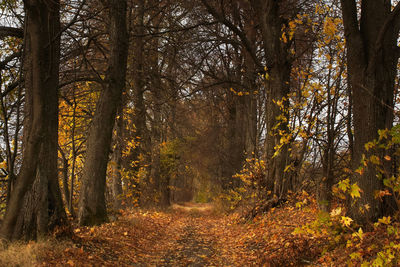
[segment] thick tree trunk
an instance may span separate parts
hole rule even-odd
[[[221,167],[221,187],[225,190],[229,190],[235,187],[239,181],[238,179],[231,179],[234,174],[239,172],[243,165],[245,153],[245,133],[246,129],[244,120],[246,114],[245,105],[245,96],[238,96],[231,92],[227,88],[227,96],[226,101],[228,106],[227,109],[228,111],[226,125],[227,125],[226,132],[223,143],[226,143],[226,151],[223,155]]]
[[[245,152],[247,158],[252,158],[257,157],[257,149],[258,145],[257,134],[257,104],[258,93],[256,92],[257,88],[256,79],[257,81],[257,66],[250,52],[243,48],[244,64],[245,69],[244,80],[244,84],[245,88],[249,93],[249,95],[245,97],[244,122],[245,120]],[[255,45],[257,41],[257,34],[254,19],[252,16],[253,12],[250,12],[251,8],[249,3],[244,2],[240,1],[240,4],[243,5],[244,10],[248,12],[245,20],[244,27],[247,37],[250,43]],[[251,47],[254,51],[254,47]]]
[[[279,199],[287,193],[289,184],[284,171],[287,164],[288,154],[288,142],[281,143],[281,138],[289,133],[287,124],[288,120],[288,102],[283,100],[288,96],[289,88],[291,68],[291,61],[288,54],[288,44],[281,40],[283,23],[283,19],[279,12],[279,5],[278,1],[270,0],[262,1],[258,0],[254,0],[254,9],[259,12],[263,42],[265,53],[266,69],[268,76],[266,83],[267,89],[267,105],[266,103],[267,125],[266,150],[267,172],[266,176],[267,184],[274,184],[273,192]]]
[[[399,55],[397,45],[397,39],[399,28],[399,20],[400,6],[391,11],[390,1],[384,1],[366,0],[362,1],[360,22],[357,18],[358,12],[355,1],[341,0],[346,39],[349,80],[352,91],[353,104],[354,136],[354,143],[353,166],[356,170],[360,165],[364,153],[368,158],[369,153],[365,151],[364,145],[378,137],[378,129],[392,128],[393,118],[394,94],[394,85]],[[368,166],[361,175],[355,174],[352,182],[357,182],[363,192],[361,199],[349,207],[351,216],[359,223],[364,223],[375,220],[391,209],[385,203],[375,198],[375,192],[383,188],[383,182],[376,177],[376,171],[373,166]]]
[[[145,9],[143,0],[140,0],[139,3],[138,20],[138,24],[135,32],[138,36],[134,40],[134,64],[134,76],[133,80],[134,86],[134,98],[135,112],[134,123],[136,130],[136,135],[140,139],[144,137],[145,130],[146,126],[146,108],[144,102],[145,81],[144,74],[144,57],[143,53],[144,49],[144,41],[142,36],[144,33],[144,15]],[[137,157],[142,153],[141,149],[142,145],[137,148]]]
[[[57,157],[58,131],[58,85],[59,63],[59,1],[25,1],[26,15],[25,56],[24,68],[26,89],[25,98],[25,105],[26,117],[24,127],[24,140],[23,163],[8,205],[4,221],[1,230],[2,237],[8,239],[35,239],[39,235],[44,235],[58,225],[66,223],[66,218],[58,182]]]
[[[120,0],[109,1],[110,27],[110,39],[111,53],[109,61],[109,65],[106,77],[106,86],[102,92],[96,108],[96,112],[93,119],[88,138],[85,165],[83,171],[82,183],[79,206],[79,212],[78,217],[80,225],[91,225],[103,223],[107,220],[107,216],[105,196],[106,178],[106,174],[112,136],[112,132],[117,109],[120,105],[123,90],[125,86],[126,69],[127,63],[128,39],[126,21],[126,9],[127,5],[126,1]]]

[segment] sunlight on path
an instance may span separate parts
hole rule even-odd
[[[286,208],[274,211],[267,216],[251,223],[238,223],[238,214],[223,215],[216,212],[212,204],[180,203],[174,205],[166,211],[132,210],[124,211],[117,221],[94,227],[82,227],[74,229],[76,237],[62,248],[56,248],[39,257],[42,266],[158,266],[162,267],[173,266],[284,266],[294,262],[297,267],[299,259],[306,258],[310,251],[310,245],[306,242],[302,246],[301,239],[290,234],[296,225],[300,225],[312,217],[305,212],[299,213],[296,209]]]
[[[190,266],[194,267],[207,266],[221,266],[220,256],[216,247],[215,235],[210,231],[219,221],[216,216],[212,214],[213,210],[213,204],[202,204],[186,202],[187,203],[173,204],[171,209],[175,219],[174,226],[179,226],[175,230],[175,236],[169,240],[175,240],[170,245],[168,250],[161,253],[161,257],[156,259],[155,266]]]

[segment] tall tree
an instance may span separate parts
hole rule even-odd
[[[39,235],[44,235],[56,225],[61,224],[66,218],[58,182],[57,168],[58,112],[59,57],[60,50],[60,23],[59,14],[60,4],[58,0],[44,1],[26,0],[24,4],[26,14],[24,44],[25,104],[24,145],[22,166],[11,194],[6,213],[0,232],[2,237],[8,239],[35,239]]]
[[[145,0],[137,0],[137,12],[135,24],[133,31],[135,35],[133,41],[133,56],[134,60],[133,64],[133,99],[135,115],[134,113],[133,123],[136,131],[136,138],[139,142],[138,146],[135,149],[133,155],[133,160],[135,163],[135,168],[136,174],[139,170],[139,166],[140,161],[143,157],[144,151],[145,140],[144,136],[147,131],[146,122],[146,108],[144,99],[145,87],[145,81],[144,68],[145,60],[143,52],[145,45],[144,39],[145,31],[145,27],[144,23],[145,17]],[[140,202],[144,202],[142,198]]]
[[[269,182],[274,182],[274,194],[279,197],[285,195],[288,189],[288,181],[284,172],[285,167],[287,163],[288,149],[288,142],[281,142],[282,135],[288,134],[288,102],[283,99],[288,96],[290,88],[290,77],[292,64],[292,60],[289,53],[290,41],[286,41],[282,38],[285,25],[285,19],[281,12],[283,1],[267,0],[268,1],[252,0],[253,7],[258,13],[259,20],[263,42],[267,75],[266,84],[267,91],[266,116],[267,123],[266,128],[267,133],[266,140],[266,156],[268,168],[266,178]],[[282,102],[282,105],[277,104]]]
[[[360,166],[363,154],[369,155],[364,148],[365,144],[377,138],[379,129],[391,128],[393,122],[394,88],[399,52],[397,43],[400,26],[400,3],[392,10],[391,0],[363,0],[359,9],[355,0],[341,0],[341,4],[347,49],[347,64],[349,79],[349,84],[352,90],[354,130],[353,166],[356,170]],[[363,192],[362,198],[350,208],[352,218],[361,223],[378,218],[390,208],[375,197],[375,192],[381,189],[383,184],[376,176],[376,172],[372,166],[368,166],[362,174],[355,174],[352,179],[357,182]]]
[[[96,110],[89,133],[85,164],[83,172],[81,193],[80,194],[78,219],[80,225],[90,225],[102,223],[107,220],[106,203],[105,199],[106,179],[107,164],[109,159],[109,155],[113,128],[117,110],[121,104],[122,94],[125,86],[128,46],[128,38],[126,20],[127,0],[108,0],[110,27],[109,25],[110,47],[110,52],[109,63],[104,86],[97,104]]]

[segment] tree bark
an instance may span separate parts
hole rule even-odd
[[[135,162],[134,170],[138,175],[140,167],[139,165],[144,156],[145,138],[145,134],[147,133],[146,120],[146,108],[144,100],[145,85],[144,60],[144,40],[143,36],[145,32],[144,24],[145,14],[145,0],[138,0],[137,3],[138,7],[137,14],[137,20],[134,31],[135,35],[133,42],[133,82],[134,113],[133,122],[136,131],[135,134],[135,138],[138,144],[133,152],[133,162]],[[145,202],[143,193],[147,188],[141,188],[141,180],[137,186],[140,193],[139,199],[140,205]]]
[[[59,1],[54,0],[37,2],[26,0],[25,4],[26,14],[26,25],[24,61],[25,85],[26,89],[25,96],[25,110],[23,163],[14,188],[12,192],[0,233],[3,238],[10,239],[35,239],[40,235],[44,235],[56,226],[66,223],[66,218],[58,182],[57,155],[58,133],[58,105],[59,53],[60,43],[59,32],[60,28],[59,19]]]
[[[260,19],[264,50],[265,54],[266,70],[268,77],[266,82],[267,90],[267,101],[266,106],[267,122],[266,129],[267,133],[266,140],[266,150],[267,172],[266,177],[267,183],[274,183],[273,193],[279,198],[283,197],[288,191],[288,180],[284,171],[287,164],[288,154],[288,142],[281,143],[281,137],[289,133],[288,126],[288,102],[283,100],[288,96],[290,88],[291,61],[288,54],[289,44],[281,41],[282,32],[281,30],[284,24],[283,18],[279,12],[279,1],[271,0],[262,1],[258,0],[252,1],[254,10],[259,11],[258,16]],[[277,105],[278,101],[282,101],[282,105]]]
[[[124,126],[123,115],[122,111],[124,106],[121,106],[117,114],[115,126],[115,146],[112,157],[112,189],[114,201],[113,205],[115,210],[118,210],[122,208],[122,200],[121,198],[123,193],[122,182],[121,170],[122,166],[122,156],[123,134],[123,130]]]
[[[96,110],[89,133],[86,156],[85,165],[83,170],[82,185],[80,196],[78,217],[80,225],[93,225],[102,223],[107,221],[107,216],[105,196],[107,163],[109,159],[109,155],[112,136],[112,132],[117,109],[121,104],[122,93],[125,86],[126,71],[127,63],[128,39],[126,17],[127,2],[123,0],[113,0],[109,2],[110,30],[110,45],[111,55],[110,55],[105,87],[101,94],[97,104]]]
[[[347,49],[347,62],[349,82],[351,89],[354,126],[354,139],[353,168],[357,169],[361,164],[361,160],[364,153],[368,158],[369,154],[364,148],[364,144],[378,138],[378,129],[392,128],[393,118],[394,94],[394,85],[399,55],[397,45],[397,40],[399,29],[399,19],[400,5],[391,11],[391,1],[363,0],[361,6],[361,15],[359,21],[357,17],[359,10],[357,10],[356,1],[343,0],[341,1]],[[357,182],[363,192],[361,199],[349,207],[352,218],[359,223],[364,224],[369,221],[373,221],[392,209],[375,197],[375,192],[383,188],[383,182],[376,177],[376,170],[371,166],[367,166],[362,175],[357,174],[353,175],[353,182]]]
[[[243,48],[244,66],[245,70],[244,79],[244,86],[249,95],[245,97],[244,110],[245,132],[245,151],[247,158],[252,158],[256,157],[258,144],[257,135],[257,91],[256,93],[257,87],[256,81],[257,77],[257,65],[249,51]],[[244,30],[251,45],[251,49],[255,51],[254,47],[257,41],[257,34],[255,25],[255,21],[253,17],[253,12],[251,12],[251,7],[249,3],[245,1],[240,1],[239,3],[246,13],[244,24]]]

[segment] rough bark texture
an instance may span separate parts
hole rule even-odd
[[[262,1],[258,0],[253,1],[253,8],[259,12],[260,23],[265,53],[265,59],[267,66],[267,72],[269,76],[266,83],[267,89],[267,102],[266,106],[267,122],[266,131],[267,129],[266,144],[266,157],[268,169],[266,175],[267,183],[274,183],[274,194],[280,198],[285,195],[288,189],[288,180],[283,170],[287,164],[288,152],[288,144],[283,143],[279,150],[279,154],[274,154],[279,145],[282,134],[288,133],[287,121],[282,118],[288,119],[287,101],[283,101],[283,105],[280,106],[276,104],[289,94],[289,86],[291,67],[291,61],[288,54],[289,43],[284,43],[281,39],[282,34],[281,30],[284,22],[282,17],[279,13],[279,1],[271,0]],[[281,117],[281,120],[276,119]]]
[[[400,7],[398,6],[391,12],[391,1],[383,0],[363,0],[361,6],[361,15],[358,21],[358,11],[354,0],[341,0],[347,49],[347,62],[349,77],[349,84],[352,90],[354,130],[354,141],[353,168],[359,168],[363,153],[369,154],[364,150],[364,144],[378,137],[378,129],[391,128],[393,121],[394,85],[399,54],[397,44],[397,38],[399,30],[399,17]],[[382,189],[382,181],[376,178],[376,173],[373,167],[367,167],[362,175],[354,175],[353,182],[357,182],[363,192],[361,199],[354,205],[350,206],[350,212],[353,219],[360,223],[376,220],[391,208],[375,198],[375,191]]]
[[[143,158],[145,142],[144,136],[147,131],[146,124],[146,109],[144,99],[145,86],[144,65],[144,57],[143,53],[144,49],[144,40],[143,36],[145,32],[144,23],[145,5],[145,1],[141,0],[138,1],[137,20],[134,31],[137,36],[134,37],[133,44],[133,82],[134,107],[135,115],[134,113],[133,123],[136,131],[135,135],[139,144],[135,149],[132,157],[134,162],[139,162],[141,158]],[[139,202],[143,205],[143,198],[142,191],[146,190],[146,188],[139,188],[140,193]],[[139,170],[139,163],[134,167],[137,174]]]
[[[127,5],[126,1],[120,0],[109,1],[110,27],[110,45],[111,51],[106,79],[106,83],[99,99],[88,137],[85,165],[83,171],[82,183],[79,206],[79,212],[78,217],[80,225],[90,225],[99,224],[107,220],[106,204],[105,199],[106,174],[112,136],[112,132],[117,109],[120,105],[123,91],[125,84],[128,44],[128,39],[126,23],[126,9]]]
[[[44,235],[58,225],[66,223],[66,218],[58,182],[57,167],[58,115],[58,92],[59,56],[59,1],[25,1],[26,17],[25,53],[24,62],[25,84],[26,89],[25,96],[25,111],[23,163],[8,205],[4,221],[1,230],[2,237],[8,239],[35,239],[40,235]]]
[[[245,137],[245,151],[247,158],[251,158],[258,154],[256,150],[258,142],[257,137],[257,105],[258,107],[257,98],[257,86],[256,82],[257,78],[257,65],[250,52],[243,48],[243,52],[245,73],[243,80],[244,86],[249,95],[245,99],[244,107]],[[252,43],[251,49],[255,50],[254,46],[257,42],[257,33],[252,10],[249,2],[241,1],[239,3],[247,14],[246,15],[244,25],[244,30],[251,45]]]

